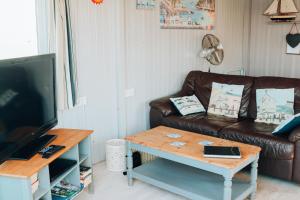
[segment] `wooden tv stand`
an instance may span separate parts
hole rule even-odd
[[[67,146],[64,149],[58,152],[48,159],[43,159],[40,155],[36,155],[28,161],[7,161],[0,165],[0,199],[15,200],[36,200],[40,199],[47,200],[52,200],[51,193],[51,189],[62,180],[64,180],[76,186],[80,187],[80,173],[79,166],[81,165],[89,167],[92,167],[91,135],[93,131],[86,130],[64,129],[49,130],[49,134],[57,135],[57,138],[50,144]],[[50,183],[49,170],[49,164],[57,158],[63,158],[77,161],[77,165],[73,167]],[[37,191],[32,195],[31,181],[31,177],[38,172],[39,186]],[[88,188],[91,193],[93,190],[93,181]]]

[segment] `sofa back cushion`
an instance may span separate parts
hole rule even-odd
[[[293,88],[295,89],[294,108],[294,112],[295,114],[300,113],[300,79],[289,78],[275,77],[256,77],[258,78],[254,78],[254,84],[252,90],[251,99],[248,113],[250,118],[256,119],[257,115],[256,93],[256,89],[274,88],[275,89],[286,89]]]
[[[219,74],[197,71],[191,71],[187,77],[183,86],[183,92],[187,95],[191,95],[195,94],[201,102],[207,111],[208,107],[212,88],[212,83],[215,82],[223,84],[244,85],[243,95],[242,97],[240,110],[239,117],[246,117],[248,108],[250,102],[251,88],[253,84],[253,77],[246,76],[230,75]]]

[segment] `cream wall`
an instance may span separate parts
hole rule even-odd
[[[73,25],[75,32],[75,42],[77,50],[80,95],[87,97],[88,102],[87,106],[76,108],[70,111],[60,112],[60,127],[87,128],[95,130],[93,138],[94,146],[94,161],[97,162],[105,158],[105,143],[107,139],[119,137],[147,129],[149,125],[149,101],[176,92],[181,86],[187,73],[192,70],[207,70],[206,63],[200,60],[197,56],[201,48],[201,41],[203,36],[208,31],[194,30],[163,30],[159,28],[159,11],[158,7],[154,10],[135,10],[135,0],[106,0],[102,6],[94,6],[90,1],[72,0],[71,4]],[[214,71],[226,68],[247,66],[248,62],[249,10],[250,0],[217,0],[217,12],[216,29],[212,32],[220,38],[225,49],[225,60],[219,69],[213,69]],[[135,97],[124,98],[124,91],[131,88],[135,89]]]
[[[76,49],[76,53],[78,68],[78,79],[80,96],[87,97],[87,105],[83,106],[67,111],[59,112],[59,126],[62,127],[90,129],[96,130],[93,136],[94,163],[105,159],[105,141],[109,139],[118,137],[118,99],[117,80],[116,76],[120,58],[119,48],[120,44],[119,40],[123,37],[120,24],[122,11],[120,1],[114,0],[107,0],[103,6],[96,6],[89,1],[77,0],[71,0],[71,6],[72,24]]]
[[[295,77],[300,78],[300,55],[290,55],[286,54],[286,42],[285,37],[289,32],[292,24],[287,24],[271,25],[267,23],[269,19],[261,14],[264,12],[264,11],[273,0],[252,0],[251,22],[251,29],[250,52],[250,66],[248,69],[249,74],[258,76],[267,75],[274,76]],[[295,0],[296,3],[299,9],[300,7],[300,0]]]
[[[157,6],[155,10],[136,10],[135,5],[135,1],[131,0],[126,2],[126,50],[127,58],[125,74],[127,88],[134,88],[136,93],[134,97],[127,99],[126,128],[128,134],[149,128],[149,108],[148,103],[153,99],[171,94],[179,90],[188,72],[192,70],[202,70],[207,71],[206,63],[202,61],[198,56],[201,46],[202,37],[208,31],[194,30],[168,30],[159,28],[159,7]],[[246,61],[243,59],[245,54],[248,39],[244,32],[248,32],[248,24],[246,25],[249,12],[249,0],[217,0],[216,5],[217,12],[216,29],[212,32],[217,35],[223,43],[225,50],[225,58],[223,64],[217,68],[242,67]],[[212,69],[215,71],[219,69]]]

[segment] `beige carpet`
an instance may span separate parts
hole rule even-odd
[[[105,169],[105,163],[101,163],[96,165],[95,166],[95,194],[89,194],[84,192],[76,199],[81,200],[186,200],[182,197],[141,182],[136,180],[133,187],[127,187],[127,179],[120,173],[116,173],[110,172]],[[300,200],[300,185],[295,184],[284,181],[263,176],[259,176],[258,183],[258,187],[257,200]]]

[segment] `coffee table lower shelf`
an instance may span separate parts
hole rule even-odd
[[[133,169],[132,173],[132,177],[134,178],[153,185],[172,192],[186,197],[195,200],[219,200],[223,199],[224,187],[224,180],[223,176],[222,176],[185,165],[175,162],[160,158],[155,159],[155,160]],[[249,181],[242,180],[237,178],[233,178],[232,183],[232,200],[240,200],[244,199],[251,194],[254,189],[251,185]]]

